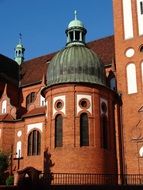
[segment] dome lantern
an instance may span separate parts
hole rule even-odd
[[[86,30],[84,27],[83,23],[79,20],[77,18],[77,12],[75,9],[74,13],[75,17],[74,20],[73,20],[70,22],[66,31],[67,39],[67,44],[65,45],[69,46],[75,44],[80,44],[84,45],[85,43],[85,36],[87,31]]]

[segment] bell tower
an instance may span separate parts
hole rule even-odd
[[[25,49],[22,43],[22,35],[20,32],[19,37],[19,42],[16,46],[15,51],[15,60],[20,66],[21,64],[24,60],[24,53]]]
[[[117,81],[117,87],[118,91],[121,95],[122,99],[122,105],[120,109],[121,115],[122,116],[120,120],[122,124],[121,129],[122,129],[123,139],[124,167],[125,165],[124,172],[128,174],[134,173],[138,174],[143,173],[143,159],[142,155],[143,145],[143,102],[143,0],[113,0],[114,20],[115,42],[115,53]]]

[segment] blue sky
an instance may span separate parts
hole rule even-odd
[[[107,36],[112,35],[113,31],[112,0],[25,0],[21,1],[17,0],[0,0],[0,53],[5,55],[13,59],[14,57],[14,49],[19,39],[19,33],[22,33],[23,37],[22,38],[23,43],[26,50],[25,53],[25,60],[44,55],[58,50],[64,47],[66,42],[66,38],[65,31],[67,27],[69,22],[74,19],[74,10],[77,10],[77,18],[83,22],[87,30],[86,41],[87,42]]]

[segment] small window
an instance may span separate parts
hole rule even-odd
[[[79,106],[83,109],[88,109],[90,107],[90,103],[88,99],[84,98],[79,101]]]
[[[21,51],[19,49],[19,55],[21,55]]]
[[[73,32],[70,32],[69,34],[70,36],[70,40],[73,41]]]
[[[143,45],[141,45],[139,49],[140,49],[140,52],[143,52]]]
[[[112,79],[111,77],[110,83],[110,87],[112,90],[116,90],[116,81],[114,76]]]
[[[139,151],[140,158],[141,157],[143,157],[143,146],[142,146]]]
[[[40,106],[45,106],[45,99],[41,94],[40,97]]]
[[[80,146],[89,146],[89,134],[88,119],[88,115],[86,113],[82,113],[80,117]]]
[[[21,141],[18,141],[17,144],[16,153],[16,157],[19,158],[21,157],[21,153],[22,145]]]
[[[56,101],[55,106],[56,110],[61,110],[62,109],[64,105],[63,101],[59,99],[59,100]]]
[[[26,98],[26,109],[29,105],[30,103],[31,105],[32,101],[33,103],[36,97],[35,92],[33,92],[29,94]]]
[[[34,130],[29,134],[28,139],[28,156],[35,155],[40,155],[41,147],[41,135],[39,131],[35,130]]]
[[[58,102],[57,105],[57,109],[61,109],[62,107],[62,102]]]
[[[75,40],[78,41],[79,41],[80,37],[80,32],[79,31],[75,31]]]
[[[126,68],[127,76],[127,84],[128,94],[138,93],[137,92],[137,84],[136,69],[136,65],[133,63],[129,63],[131,64],[128,64]]]
[[[140,13],[143,14],[143,1],[141,1],[140,4]]]
[[[114,74],[112,70],[110,70],[109,73],[107,80],[107,83],[110,88],[110,89],[115,90],[116,90],[116,79]]]
[[[7,101],[5,99],[2,103],[2,112],[3,114],[7,112]]]
[[[63,120],[62,115],[57,115],[55,119],[55,147],[62,147],[63,143]]]
[[[102,112],[105,114],[107,113],[107,106],[105,102],[102,102],[101,105]]]

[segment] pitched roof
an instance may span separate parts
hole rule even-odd
[[[43,107],[37,107],[39,108],[35,108],[31,110],[25,114],[23,115],[23,119],[25,117],[29,117],[39,115],[44,115],[45,113],[45,109],[47,108]]]
[[[52,58],[56,53],[54,53],[46,55],[23,62],[21,66],[21,86],[29,85],[32,84],[36,83],[41,82],[42,78],[43,78],[43,74],[45,74],[47,70],[47,62],[51,60]],[[99,57],[104,64],[107,65],[111,64],[112,61],[114,57],[114,36],[111,36],[107,37],[100,39],[87,43],[87,47],[88,47],[94,51]]]
[[[51,59],[54,55],[56,53],[52,53],[52,54],[45,55],[37,58],[34,58],[34,59],[23,62],[21,66],[21,86],[27,85],[40,82],[42,80],[43,74],[47,68],[47,62],[51,60]]]
[[[13,121],[14,119],[11,115],[6,113],[7,114],[4,114],[0,115],[0,121]]]
[[[107,65],[111,64],[113,59],[114,59],[115,53],[114,40],[114,36],[108,36],[110,37],[106,37],[98,40],[93,41],[88,43],[87,46],[88,47],[94,51],[99,57],[104,65]]]

